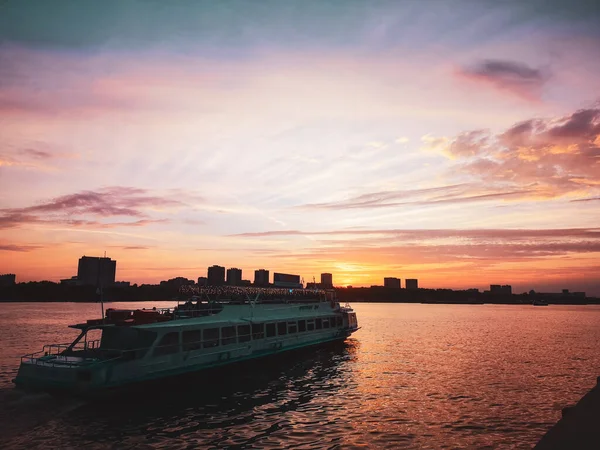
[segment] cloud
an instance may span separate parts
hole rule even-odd
[[[441,204],[451,204],[503,199],[509,199],[521,197],[534,193],[534,189],[524,189],[512,190],[496,189],[479,184],[458,184],[429,188],[409,190],[383,191],[364,194],[345,200],[325,203],[309,204],[297,206],[302,209],[328,210],[371,209],[396,207],[406,205],[417,205],[421,206]]]
[[[123,250],[147,250],[151,248],[152,247],[144,246],[115,246],[113,247],[119,248]]]
[[[310,260],[355,261],[363,267],[371,264],[384,265],[397,264],[403,265],[414,264],[439,263],[447,269],[458,263],[465,263],[472,266],[473,270],[481,269],[480,263],[485,262],[493,265],[546,259],[550,257],[563,257],[570,254],[600,253],[600,242],[532,242],[528,243],[492,242],[477,243],[477,242],[428,245],[413,244],[403,245],[390,245],[356,246],[354,242],[342,241],[339,246],[329,247],[319,247],[307,249],[301,253],[290,252],[270,255],[275,259],[282,259],[287,258],[295,260],[305,259]]]
[[[31,245],[26,245],[4,244],[0,244],[0,251],[22,252],[27,252],[38,249],[43,248],[43,246]]]
[[[21,152],[25,155],[38,159],[48,159],[53,157],[54,156],[50,153],[45,151],[33,149],[25,149]]]
[[[0,167],[5,167],[17,165],[20,163],[17,161],[12,157],[10,155],[0,154]]]
[[[31,169],[47,169],[51,168],[50,164],[51,160],[62,158],[73,158],[77,156],[67,152],[59,152],[61,151],[52,152],[35,148],[25,148],[23,149],[7,149],[2,153],[0,155],[0,167],[4,166],[6,167],[10,166]]]
[[[435,137],[429,134],[422,136],[421,140],[423,143],[421,150],[428,151],[441,154],[445,154],[446,149],[449,141],[447,137]]]
[[[490,186],[495,185],[502,186],[508,191],[530,190],[537,198],[554,198],[567,195],[595,197],[600,191],[600,107],[580,110],[563,117],[543,119],[532,119],[520,122],[502,132],[495,134],[487,130],[479,130],[463,133],[450,140],[444,151],[459,164],[452,168],[453,173],[459,171],[475,177],[479,183]]]
[[[453,238],[480,239],[494,240],[499,239],[524,240],[547,238],[580,239],[600,239],[600,228],[568,228],[564,229],[350,229],[315,231],[287,230],[277,230],[245,233],[230,235],[230,237],[260,237],[283,236],[320,236],[337,235],[360,236],[369,235],[373,236],[377,235],[382,236],[386,239],[395,238],[406,240],[423,240]]]
[[[143,226],[154,223],[166,222],[166,219],[154,219],[149,217],[147,211],[166,208],[180,207],[184,205],[182,201],[169,196],[152,195],[145,189],[115,186],[103,188],[96,191],[83,191],[73,194],[64,195],[39,204],[22,208],[12,208],[0,209],[0,228],[18,227],[25,224],[48,223],[57,223],[72,226],[89,226],[103,228],[109,228],[123,226]],[[131,221],[105,222],[95,219],[90,221],[90,217],[103,219],[115,217],[127,217],[138,220]]]
[[[469,67],[463,67],[458,70],[458,75],[466,79],[489,85],[500,90],[509,92],[522,98],[531,101],[539,101],[541,96],[543,86],[550,75],[541,69],[532,68],[525,64],[513,61],[488,59],[479,62]]]
[[[484,262],[487,266],[503,265],[511,262],[542,261],[555,257],[564,258],[560,264],[566,264],[578,254],[600,253],[600,228],[575,228],[571,229],[455,229],[403,230],[397,229],[352,230],[348,229],[316,231],[284,230],[238,234],[234,238],[270,239],[286,237],[311,236],[314,247],[303,247],[300,252],[292,250],[271,255],[272,259],[281,259],[299,261],[307,260],[316,263],[324,263],[334,261],[355,262],[365,268],[370,265],[387,268],[406,265],[436,264],[446,271],[454,264],[462,264],[475,270],[482,270]]]
[[[575,202],[581,202],[596,201],[600,201],[600,197],[594,197],[592,198],[583,198],[572,200],[570,201]]]

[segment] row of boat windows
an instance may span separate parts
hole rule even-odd
[[[203,348],[212,348],[221,345],[228,345],[247,342],[254,340],[304,332],[338,327],[342,326],[342,316],[336,316],[327,318],[319,318],[312,320],[287,321],[231,326],[208,328],[201,330],[189,330],[181,332],[181,345],[183,351],[197,350]],[[154,350],[154,356],[176,353],[179,351],[180,332],[172,332],[164,335],[159,344]]]

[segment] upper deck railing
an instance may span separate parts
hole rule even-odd
[[[283,302],[288,303],[293,302],[324,301],[335,300],[335,291],[331,290],[313,289],[284,288],[278,287],[269,287],[265,288],[257,287],[221,286],[212,286],[204,287],[188,285],[180,287],[180,294],[197,297],[202,300],[220,302],[227,302],[244,303],[255,302],[262,303]]]

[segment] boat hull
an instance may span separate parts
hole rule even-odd
[[[214,354],[211,359],[203,355],[202,361],[196,364],[187,364],[183,362],[175,366],[169,361],[170,368],[154,370],[148,368],[148,364],[142,365],[116,361],[110,364],[83,363],[76,366],[64,364],[53,364],[41,362],[22,362],[14,382],[18,388],[37,391],[52,391],[93,397],[111,391],[119,390],[150,382],[158,382],[180,376],[202,372],[235,364],[289,353],[294,351],[343,341],[354,332],[357,329],[341,329],[332,334],[285,345],[281,340],[275,339],[252,351],[243,352],[233,349],[224,348]],[[161,362],[157,361],[155,365],[159,366]]]

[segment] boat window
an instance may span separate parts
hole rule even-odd
[[[264,324],[260,323],[262,324],[252,324],[252,336],[255,340],[264,338]],[[275,334],[274,331],[274,324],[270,324],[273,325],[273,335]]]
[[[250,325],[239,325],[238,328],[238,339],[239,343],[247,342],[251,340],[251,336],[250,331],[251,329]]]
[[[203,348],[209,348],[218,346],[219,342],[219,328],[211,328],[203,330]]]
[[[269,337],[274,337],[276,334],[276,324],[274,323],[267,323],[266,326],[266,336]]]
[[[87,349],[93,349],[98,348],[101,344],[102,330],[98,329],[92,329],[88,330],[81,342],[85,343]]]
[[[134,350],[135,354],[134,358],[140,358],[144,356],[155,341],[158,333],[150,331],[127,327],[107,327],[102,330],[102,336],[100,346],[101,349],[109,351],[112,350]]]
[[[236,343],[236,331],[234,326],[227,326],[229,327],[225,327],[221,328],[221,341],[222,345],[228,345]]]
[[[285,322],[280,322],[277,324],[278,334],[279,336],[287,334],[287,323]]]
[[[324,329],[329,328],[329,322],[328,318],[322,320],[322,324]]]
[[[321,318],[317,318],[316,320],[315,318],[315,328],[318,330],[323,328],[322,325],[322,320]]]
[[[306,321],[304,320],[299,320],[298,323],[298,332],[302,332],[306,331]]]
[[[176,353],[179,351],[179,332],[172,332],[164,335],[161,339],[158,345],[154,350],[154,356],[158,356]]]
[[[287,323],[288,327],[288,332],[289,334],[296,333],[297,331],[297,324],[294,320],[294,322],[289,322]]]
[[[190,330],[188,331],[183,331],[182,336],[183,351],[197,350],[201,348],[201,330]]]
[[[313,331],[315,328],[315,321],[311,320],[309,321],[307,321],[307,330],[309,331]]]
[[[337,316],[336,319],[336,323],[338,327],[342,326],[343,324],[343,320],[341,316]]]

